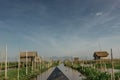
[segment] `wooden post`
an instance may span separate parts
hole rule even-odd
[[[35,71],[37,69],[36,64],[37,59],[36,61],[37,57],[35,53],[34,56],[34,61],[33,65],[34,63],[33,67]]]
[[[34,58],[34,54],[32,54],[33,57],[31,58],[32,66],[32,73],[33,71],[33,62]]]
[[[112,48],[111,50],[111,58],[112,70],[111,76],[111,80],[115,80],[114,73],[114,68],[113,59]]]
[[[7,46],[6,44],[5,56],[5,80],[7,80]]]
[[[20,53],[18,56],[18,80],[19,80],[19,76],[20,64]]]
[[[5,79],[7,79],[7,44],[6,46],[5,57]]]
[[[2,68],[0,65],[0,75],[1,77],[1,72]],[[0,57],[0,60],[1,58],[0,64],[2,64],[2,58]],[[0,51],[0,56],[3,56],[2,55]]]
[[[119,57],[118,64],[120,63],[120,59]],[[118,48],[118,53],[120,53],[120,50]]]
[[[102,70],[102,63],[100,58],[100,70]]]
[[[26,53],[26,76],[28,72],[27,65],[28,62],[27,57],[28,59],[27,54],[27,50]]]

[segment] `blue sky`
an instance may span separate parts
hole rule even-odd
[[[14,56],[18,55],[19,51],[24,51],[26,50],[31,51],[33,50],[38,51],[39,54],[43,56],[74,56],[85,57],[89,57],[90,54],[92,58],[92,56],[94,51],[100,50],[105,50],[109,52],[110,52],[110,48],[113,48],[115,58],[116,57],[120,57],[120,51],[119,53],[120,45],[120,36],[119,38],[120,32],[120,0],[0,0],[0,41],[1,51],[6,44],[8,45],[8,54]]]

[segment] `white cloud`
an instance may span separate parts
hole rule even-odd
[[[96,16],[102,16],[104,14],[102,12],[98,12],[97,14],[96,12]]]

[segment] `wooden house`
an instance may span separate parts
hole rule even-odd
[[[33,51],[29,52],[20,52],[20,62],[26,62],[26,58],[27,58],[27,62],[41,62],[41,58],[42,57],[38,56],[37,52]]]
[[[74,61],[72,62],[76,63],[79,63],[79,57],[74,57]]]
[[[93,55],[94,59],[95,60],[104,59],[108,59],[107,58],[109,54],[108,52],[104,51],[96,51],[96,53],[95,51]]]

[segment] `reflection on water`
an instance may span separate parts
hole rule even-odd
[[[69,79],[70,80],[83,80],[81,79],[85,77],[83,76],[79,76],[82,74],[77,71],[68,67],[65,67],[62,63],[59,67],[59,68]]]
[[[43,73],[37,76],[38,77],[31,80],[47,80],[48,76],[51,74],[54,69],[55,68],[50,68],[50,69]]]
[[[79,72],[68,67],[66,67],[62,64],[57,67],[70,79],[68,80],[81,80],[85,77],[80,75],[82,74],[80,73]],[[54,69],[55,68],[52,68],[43,73],[37,76],[38,77],[31,80],[47,80],[47,79]]]
[[[56,67],[52,73],[50,75],[47,80],[69,80],[63,72],[57,67]]]

